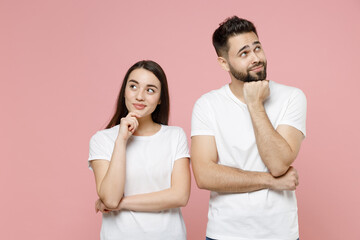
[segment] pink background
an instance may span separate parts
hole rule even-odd
[[[333,1],[181,1],[72,1],[68,0],[50,1],[41,0],[25,1],[0,0],[0,89],[1,119],[0,214],[0,239],[99,239],[101,216],[93,211],[96,195],[93,174],[87,169],[88,143],[92,134],[104,127],[113,112],[115,100],[125,71],[136,61],[142,59],[154,59],[164,68],[169,80],[171,99],[171,124],[183,127],[189,137],[191,113],[194,102],[204,93],[228,83],[230,77],[217,64],[215,52],[211,44],[211,35],[220,22],[227,17],[235,14],[253,21],[256,25],[268,59],[268,79],[301,88],[307,94],[308,104],[307,136],[295,165],[299,172],[301,182],[297,191],[301,239],[360,239],[359,146],[359,108],[360,4],[359,0]],[[207,217],[208,191],[199,190],[193,180],[191,200],[183,210],[189,240],[204,239]]]

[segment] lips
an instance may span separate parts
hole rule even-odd
[[[257,72],[262,70],[263,69],[263,65],[259,65],[257,66],[256,66],[250,69],[249,71],[252,71]]]
[[[139,104],[135,103],[133,105],[137,110],[141,110],[145,108],[147,106],[143,104]]]

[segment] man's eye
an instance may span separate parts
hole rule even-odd
[[[239,55],[242,57],[245,57],[247,54],[247,52],[243,52]]]
[[[262,47],[258,46],[254,49],[257,51],[261,49],[261,48]]]

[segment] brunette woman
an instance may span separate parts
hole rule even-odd
[[[99,198],[96,202],[96,210],[103,212],[103,218],[100,236],[102,240],[129,239],[186,240],[186,230],[180,208],[187,204],[190,192],[190,181],[189,156],[186,135],[180,127],[168,126],[169,108],[169,96],[166,75],[160,66],[152,61],[139,61],[128,70],[124,78],[117,101],[116,112],[105,130],[98,131],[91,139],[90,144],[89,165],[93,170],[95,176],[96,188]]]

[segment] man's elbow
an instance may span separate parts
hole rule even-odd
[[[279,177],[283,175],[289,170],[290,166],[291,165],[283,164],[278,164],[280,165],[274,166],[270,168],[269,169],[270,174],[274,177]]]
[[[274,177],[279,177],[283,175],[287,172],[288,169],[284,170],[286,169],[272,169],[274,170],[270,170],[270,174]]]
[[[283,156],[283,158],[279,159],[275,159],[278,161],[273,161],[272,164],[267,164],[270,166],[267,166],[270,173],[273,177],[279,177],[285,174],[289,169],[292,164],[295,160],[297,155],[289,154],[287,156]]]
[[[205,180],[205,177],[201,176],[197,175],[199,176],[195,176],[195,180],[198,188],[204,190],[209,190],[208,183],[209,182]]]

